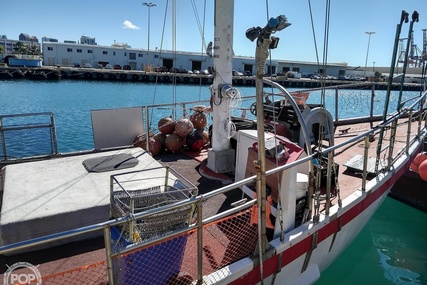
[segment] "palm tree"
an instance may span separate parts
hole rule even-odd
[[[16,47],[14,49],[16,53],[21,54],[27,54],[28,52],[28,47],[21,42],[17,42]]]

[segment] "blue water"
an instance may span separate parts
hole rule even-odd
[[[62,80],[57,82],[46,82],[23,80],[12,80],[10,81],[0,81],[0,115],[40,112],[53,112],[55,116],[59,151],[64,152],[84,150],[93,148],[93,140],[90,114],[90,110],[120,107],[128,107],[184,101],[209,100],[210,94],[207,86],[189,85],[180,85],[175,88],[171,85],[156,85],[149,83],[123,82],[99,82]],[[344,253],[331,265],[316,284],[427,284],[427,214],[411,208],[390,198],[386,198],[383,204],[361,233]],[[340,98],[338,118],[369,115],[371,90],[346,90]],[[374,113],[381,116],[384,106],[385,91],[376,91]],[[334,91],[327,91],[326,96],[326,107],[332,110],[334,104]],[[308,103],[319,103],[320,92],[314,92],[310,96]],[[240,90],[243,95],[254,95],[255,89],[243,86]],[[390,109],[395,110],[398,92],[393,92]],[[401,101],[417,96],[418,92],[407,92]],[[21,140],[17,148],[24,149],[27,145],[28,138]],[[253,101],[243,101],[242,106],[248,108]],[[165,115],[171,115],[172,109],[162,110]]]

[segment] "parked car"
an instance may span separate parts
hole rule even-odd
[[[156,67],[155,70],[157,72],[168,72],[168,68],[164,66],[160,66],[162,67]]]
[[[243,74],[241,72],[233,70],[232,73],[233,76],[243,76]]]
[[[243,75],[246,76],[252,76],[252,72],[247,70],[245,71],[244,71]]]
[[[193,73],[196,74],[200,74],[200,71],[198,70],[193,70]]]
[[[104,67],[107,69],[113,69],[112,65],[110,64],[108,64]]]
[[[200,73],[205,75],[209,75],[210,74],[208,70],[201,70]]]
[[[123,68],[123,70],[131,70],[132,69],[130,65],[124,65]]]
[[[170,68],[169,72],[174,73],[180,73],[180,70],[177,68],[173,67],[171,68]]]
[[[82,66],[79,64],[74,64],[74,67],[80,68]]]
[[[101,68],[101,69],[105,67],[101,64],[97,64],[97,68]]]
[[[122,69],[121,65],[116,64],[115,66],[114,64],[114,69],[122,70],[120,69]]]
[[[92,65],[89,63],[85,63],[84,66],[86,68],[92,68]]]

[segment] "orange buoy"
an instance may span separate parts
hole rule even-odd
[[[179,135],[175,134],[171,134],[166,137],[165,146],[167,150],[173,153],[175,153],[181,151],[182,147],[182,139]]]
[[[174,132],[175,128],[175,122],[169,117],[163,117],[165,118],[161,118],[158,123],[158,127],[159,131],[163,134],[170,134]]]
[[[427,158],[427,153],[423,152],[417,154],[413,161],[412,162],[410,166],[410,169],[415,172],[419,172],[419,167]]]
[[[162,148],[161,144],[158,140],[157,142],[153,137],[150,137],[149,140],[149,151],[153,157],[154,156],[155,156],[161,152]],[[137,136],[136,140],[133,145],[136,147],[140,147],[145,150],[147,149],[147,147],[145,135],[141,136]]]
[[[427,159],[425,160],[419,165],[418,172],[419,175],[423,180],[427,182]]]
[[[177,121],[175,127],[175,134],[176,134],[184,138],[188,135],[192,133],[194,129],[194,126],[192,122],[188,119],[187,119],[184,118]]]
[[[196,130],[186,137],[187,148],[193,151],[200,151],[203,147],[205,145],[203,136]]]
[[[166,135],[161,133],[158,133],[154,135],[153,138],[157,141],[159,141],[162,147],[162,149],[164,149],[166,140]]]
[[[206,127],[207,121],[206,116],[204,113],[200,112],[195,112],[194,114],[190,115],[190,120],[193,124],[195,129],[203,129]]]
[[[195,131],[202,135],[204,143],[204,145],[207,145],[209,142],[209,136],[208,132],[201,129],[198,129]]]

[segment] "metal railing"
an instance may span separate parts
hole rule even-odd
[[[248,208],[255,204],[255,200],[251,200],[231,209],[207,218],[203,219],[204,205],[207,201],[218,195],[223,194],[248,184],[252,183],[256,180],[256,176],[252,176],[202,195],[178,202],[169,206],[149,210],[102,223],[80,228],[70,231],[63,232],[12,244],[6,245],[0,247],[0,254],[11,254],[15,252],[32,248],[36,246],[71,237],[80,236],[87,233],[103,231],[106,250],[107,273],[110,284],[115,284],[115,276],[113,270],[113,258],[117,256],[148,245],[153,244],[169,237],[192,230],[196,230],[198,242],[197,257],[198,263],[197,278],[199,281],[203,279],[202,263],[201,259],[203,254],[203,227],[208,224]],[[135,219],[143,219],[152,215],[155,215],[167,210],[183,207],[184,206],[191,206],[197,208],[197,220],[187,228],[176,231],[160,238],[153,239],[146,243],[137,243],[127,247],[119,252],[113,252],[112,247],[111,233],[110,228],[128,223],[133,223]],[[369,142],[369,137],[388,125],[392,124],[405,115],[409,115],[407,136],[405,142],[410,143],[396,153],[398,154],[389,153],[388,164],[385,171],[389,170],[391,164],[400,156],[409,151],[409,145],[420,139],[420,136],[425,136],[427,120],[425,101],[426,103],[427,92],[424,92],[414,103],[389,117],[388,120],[382,123],[370,130],[350,138],[346,141],[330,147],[322,151],[323,156],[328,154],[328,162],[327,168],[329,173],[331,171],[333,162],[331,154],[338,149],[361,141],[365,141],[362,182],[361,180],[361,188],[364,192],[366,188],[367,164],[366,146]],[[309,156],[265,172],[267,176],[275,174],[312,160],[314,156]],[[327,183],[326,206],[325,213],[329,214],[330,196],[331,175],[327,175]],[[417,115],[419,120],[414,120],[414,111]],[[412,124],[417,124],[417,128],[411,128]],[[312,196],[307,199],[313,199]]]
[[[43,112],[41,113],[20,114],[6,115],[0,115],[0,132],[2,156],[3,157],[0,161],[8,162],[26,157],[35,156],[50,156],[58,153],[54,114],[51,112]],[[46,145],[46,149],[43,149],[43,153],[23,152],[22,149],[28,150],[28,148],[21,148],[22,144],[30,144],[35,142]],[[46,136],[46,131],[48,132],[48,136]]]

